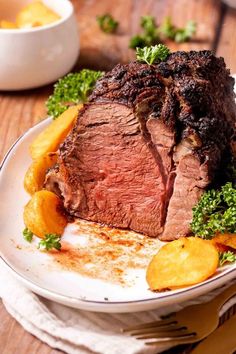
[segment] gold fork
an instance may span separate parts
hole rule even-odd
[[[172,313],[161,317],[161,320],[123,329],[122,331],[136,337],[137,339],[144,340],[149,340],[144,343],[148,345],[156,345],[166,343],[173,345],[192,343],[200,341],[216,329],[219,323],[219,310],[226,302],[236,294],[236,284],[234,284],[208,302],[190,306],[176,313]]]

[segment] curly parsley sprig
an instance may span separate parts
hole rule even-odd
[[[164,19],[164,20],[162,24],[159,29],[160,35],[161,33],[164,38],[167,38],[179,43],[181,42],[185,42],[191,39],[192,37],[196,32],[196,30],[197,26],[195,21],[191,20],[187,22],[185,27],[181,28],[176,27],[172,22],[171,18],[169,16]]]
[[[41,250],[46,250],[48,251],[52,249],[61,250],[60,236],[56,234],[46,234],[44,239],[41,240],[38,244],[38,248]]]
[[[61,239],[60,235],[56,234],[45,234],[45,235],[44,239],[40,240],[37,247],[41,250],[46,250],[48,251],[52,249],[61,250]],[[33,238],[34,235],[32,231],[27,228],[25,228],[22,233],[25,240],[30,243],[32,242]]]
[[[158,26],[154,17],[149,15],[140,17],[140,25],[142,29],[141,33],[134,36],[130,39],[129,47],[134,49],[137,47],[142,47],[154,45],[162,42],[168,39],[179,43],[189,41],[193,36],[196,32],[197,27],[196,22],[191,20],[186,23],[185,27],[181,27],[179,28],[173,24],[172,20],[169,16],[164,18],[162,25]]]
[[[148,47],[140,48],[136,48],[136,52],[137,60],[141,62],[144,62],[150,65],[157,63],[166,59],[170,53],[170,51],[166,46],[162,44],[158,44],[158,45]]]
[[[190,40],[196,32],[196,30],[197,26],[195,21],[189,20],[184,28],[180,28],[176,30],[175,38],[174,40],[178,43],[186,42]]]
[[[27,228],[25,228],[22,233],[23,234],[23,238],[28,242],[31,243],[33,238],[33,233]]]
[[[108,33],[113,33],[116,31],[119,24],[110,14],[103,14],[105,15],[97,16],[96,18],[99,25],[99,26],[103,32]]]
[[[158,32],[158,28],[156,24],[154,16],[150,16],[146,15],[148,16],[142,16],[140,19],[140,25],[143,30],[143,32],[132,37],[131,37],[129,45],[130,48],[134,49],[138,47],[142,48],[146,46],[149,46],[154,45],[160,43],[160,40]]]
[[[197,205],[193,209],[193,219],[191,224],[191,228],[194,234],[203,238],[208,239],[212,238],[216,232],[225,233],[236,233],[236,188],[234,188],[231,182],[228,182],[218,190],[210,190],[204,193]]]
[[[236,254],[231,251],[225,251],[227,252],[223,252],[219,253],[219,265],[221,266],[225,264],[226,263],[232,263],[236,262]]]
[[[75,73],[70,73],[59,80],[54,86],[54,91],[52,95],[48,99],[46,103],[47,110],[49,115],[53,116],[54,119],[58,117],[62,113],[71,105],[77,104],[81,102],[86,102],[88,97],[95,85],[97,80],[103,75],[103,72],[86,69],[84,69],[79,72]]]

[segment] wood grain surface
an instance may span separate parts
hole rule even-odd
[[[172,17],[174,23],[179,26],[183,26],[187,20],[192,19],[198,23],[197,34],[193,41],[179,45],[172,42],[167,42],[171,50],[210,49],[214,50],[217,55],[223,56],[232,73],[236,72],[236,43],[235,39],[236,17],[236,11],[225,6],[218,0],[121,0],[115,1],[109,0],[73,0],[79,25],[81,45],[81,53],[76,68],[86,67],[107,70],[119,62],[126,62],[134,58],[134,51],[128,48],[129,38],[140,31],[139,20],[141,15],[153,15],[159,24],[167,14]],[[4,155],[13,142],[24,132],[33,125],[46,116],[45,101],[52,90],[52,86],[21,92],[0,92],[0,160]],[[0,303],[0,354],[55,354],[60,352],[49,347],[25,331],[6,311],[2,303]],[[120,23],[117,35],[108,35],[100,31],[96,22],[96,16],[110,12]],[[179,350],[172,353],[180,353]]]

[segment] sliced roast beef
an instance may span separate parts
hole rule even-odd
[[[199,52],[178,52],[171,54],[165,62],[152,66],[135,62],[124,65],[118,65],[98,82],[89,102],[80,113],[75,127],[60,147],[60,157],[58,165],[49,172],[46,179],[46,188],[54,191],[63,198],[65,207],[69,213],[74,216],[123,228],[128,228],[154,237],[158,236],[164,240],[170,240],[189,234],[193,207],[197,202],[205,188],[213,181],[222,162],[223,157],[232,153],[231,144],[235,135],[236,112],[234,100],[233,85],[234,81],[230,76],[222,58],[216,58],[209,50]]]

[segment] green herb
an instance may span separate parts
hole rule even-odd
[[[138,47],[142,48],[146,46],[149,46],[154,45],[160,42],[159,36],[158,34],[158,30],[157,26],[155,22],[155,18],[151,16],[142,16],[140,20],[140,25],[143,29],[143,33],[133,36],[130,40],[129,47],[134,49]]]
[[[116,30],[119,24],[110,14],[103,14],[105,15],[97,16],[97,18],[96,18],[99,25],[102,31],[106,32],[107,33],[114,33]]]
[[[129,47],[133,49],[134,49],[138,47],[142,48],[146,46],[146,41],[144,37],[140,35],[135,35],[137,36],[133,36],[130,40]]]
[[[27,228],[25,228],[22,233],[24,238],[27,242],[31,243],[33,238],[33,233]]]
[[[54,249],[59,250],[61,249],[60,236],[56,234],[46,234],[44,239],[41,240],[38,244],[38,248],[42,250],[46,250],[48,251],[54,248]]]
[[[185,28],[181,28],[176,30],[175,38],[174,38],[176,42],[181,43],[179,42],[184,42],[189,41],[196,32],[196,23],[193,21],[188,21]]]
[[[166,38],[173,40],[176,42],[185,42],[191,39],[194,34],[195,34],[196,30],[196,22],[192,21],[193,20],[188,21],[185,27],[183,28],[178,28],[174,26],[170,17],[166,17],[163,22],[159,30],[165,39]]]
[[[152,38],[150,39],[155,39],[158,37],[157,30],[157,26],[155,20],[155,18],[151,16],[142,16],[140,20],[140,24],[144,31],[145,36]]]
[[[194,234],[201,237],[206,239],[210,239],[214,236],[216,232],[225,233],[236,233],[236,190],[233,186],[231,182],[227,182],[220,190],[210,190],[204,193],[197,205],[193,209],[193,220],[191,224],[191,228]]]
[[[166,59],[170,53],[170,51],[166,46],[162,44],[159,44],[154,46],[141,48],[136,48],[136,52],[137,60],[141,62],[145,62],[150,65],[157,63]]]
[[[130,39],[129,47],[134,49],[137,47],[141,47],[149,46],[157,44],[166,39],[170,39],[176,42],[184,42],[190,40],[196,31],[196,22],[192,21],[188,21],[184,28],[177,28],[172,22],[171,17],[166,17],[160,27],[158,27],[155,21],[155,18],[151,16],[142,16],[140,20],[140,25],[144,31],[142,33],[134,36]]]
[[[77,73],[71,73],[67,75],[60,79],[54,86],[54,91],[46,103],[47,108],[49,116],[50,114],[55,119],[62,113],[70,106],[81,102],[85,102],[94,87],[96,82],[103,74],[103,72],[84,69]]]
[[[173,24],[171,19],[168,15],[168,17],[164,18],[162,25],[161,25],[159,30],[162,35],[166,38],[168,38],[174,40],[175,38],[176,32],[176,28]]]
[[[219,265],[221,266],[226,263],[231,263],[236,262],[236,254],[234,254],[234,253],[230,251],[225,251],[227,252],[223,252],[219,253]]]

